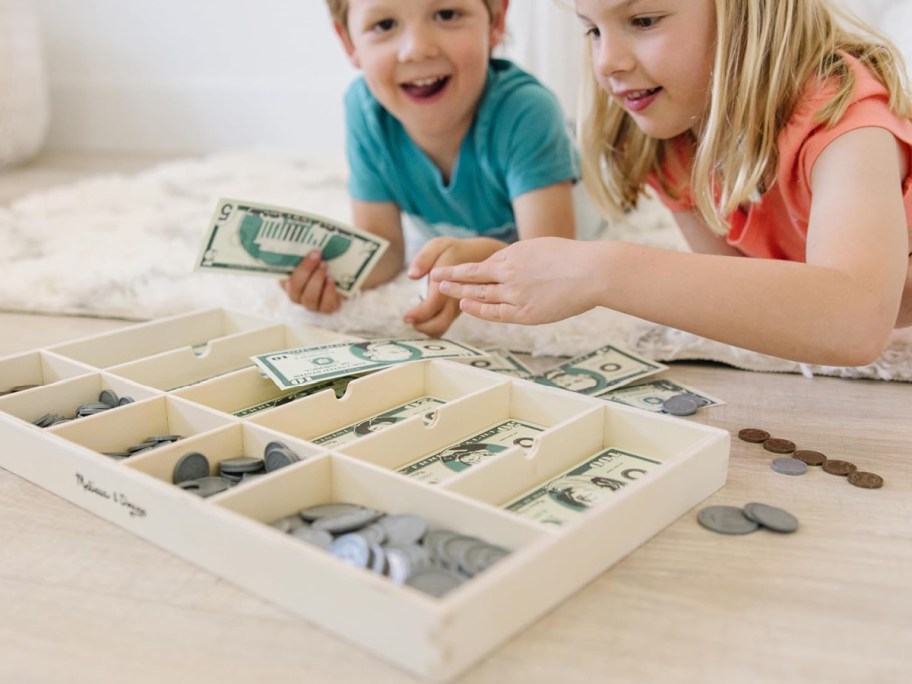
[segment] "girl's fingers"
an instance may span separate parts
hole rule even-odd
[[[462,299],[459,303],[462,311],[474,317],[495,322],[515,322],[516,306],[502,302],[496,303],[487,303],[469,299]]]

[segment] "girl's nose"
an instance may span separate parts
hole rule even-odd
[[[431,32],[423,27],[412,27],[403,32],[402,37],[402,41],[399,52],[399,58],[401,62],[416,61],[426,59],[436,56],[438,51],[438,47]]]
[[[609,77],[620,72],[630,71],[634,67],[635,61],[632,53],[621,38],[609,38],[603,34],[601,39],[593,46],[592,59],[596,74],[603,77]]]

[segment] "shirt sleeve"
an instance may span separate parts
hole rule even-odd
[[[649,175],[646,182],[666,208],[673,212],[687,211],[693,209],[695,205],[689,185],[689,179],[685,174],[689,164],[688,154],[686,148],[683,144],[673,144],[669,152],[669,157],[665,160],[662,171],[667,185],[678,188],[677,197],[673,197],[663,189],[658,174],[654,172]]]
[[[349,167],[348,192],[353,199],[368,202],[381,202],[394,201],[394,195],[386,180],[388,174],[383,174],[381,142],[383,138],[380,134],[379,105],[374,101],[362,79],[358,79],[352,85],[345,94],[346,138],[346,154]]]

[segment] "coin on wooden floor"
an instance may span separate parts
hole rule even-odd
[[[678,394],[667,398],[663,403],[663,409],[669,414],[675,416],[687,416],[695,414],[701,405],[701,401],[692,395],[686,394]]]
[[[771,437],[770,433],[764,430],[755,428],[744,428],[739,431],[738,436],[741,440],[753,443],[762,443]]]
[[[881,488],[885,482],[882,477],[873,473],[864,471],[859,471],[855,470],[848,474],[847,479],[849,483],[857,487],[871,489]]]
[[[747,503],[743,509],[744,515],[751,520],[758,523],[764,527],[777,532],[786,533],[792,533],[798,529],[798,519],[790,513],[780,508],[761,503]]]
[[[788,457],[781,457],[772,460],[771,465],[771,469],[778,473],[787,475],[796,476],[804,475],[807,471],[808,465],[799,459]]]
[[[822,468],[827,473],[839,476],[846,476],[857,470],[857,466],[847,461],[841,460],[828,459],[827,461],[823,463]]]
[[[827,458],[823,453],[817,451],[804,449],[795,451],[792,455],[795,458],[802,461],[809,466],[819,466],[826,462]]]
[[[178,459],[173,470],[173,481],[176,485],[188,480],[196,480],[208,476],[210,472],[210,467],[208,459],[202,453],[196,452],[188,452]]]
[[[796,448],[795,443],[789,440],[778,438],[769,438],[763,442],[763,447],[770,452],[784,454],[795,452]]]
[[[715,505],[703,508],[698,512],[697,519],[702,526],[712,531],[723,534],[739,535],[754,532],[759,528],[759,524],[745,516],[741,508],[722,505]]]

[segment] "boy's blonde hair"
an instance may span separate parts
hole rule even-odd
[[[881,81],[890,92],[889,106],[899,116],[912,119],[912,101],[904,86],[904,67],[895,47],[872,28],[832,6],[830,0],[715,0],[717,37],[709,103],[699,142],[695,140],[693,162],[689,180],[697,210],[712,229],[722,235],[727,231],[726,218],[742,203],[757,200],[774,178],[778,160],[777,141],[810,79],[837,79],[837,95],[817,116],[830,127],[845,113],[856,79],[841,53],[853,55]],[[679,199],[681,188],[670,187],[661,172],[675,141],[652,139],[640,130],[631,117],[599,88],[589,59],[588,114],[580,129],[583,180],[598,205],[611,214],[635,207],[648,175],[655,171],[665,192]]]
[[[347,30],[347,23],[349,4],[349,0],[326,0],[332,19],[342,27]],[[500,0],[482,0],[486,7],[492,20],[500,10],[501,3]]]

